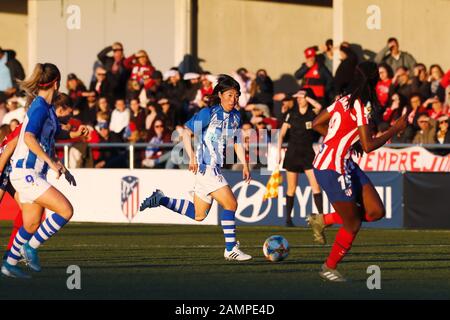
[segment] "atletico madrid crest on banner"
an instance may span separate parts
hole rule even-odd
[[[273,172],[266,186],[266,191],[264,195],[263,200],[266,200],[270,198],[277,198],[278,196],[278,188],[281,183],[282,185],[282,176],[278,168],[276,168]]]
[[[122,209],[123,213],[130,223],[133,218],[134,218],[138,211],[139,201],[139,178],[132,176],[127,176],[122,178],[121,185],[121,201]]]

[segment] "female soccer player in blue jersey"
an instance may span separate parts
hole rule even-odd
[[[249,168],[245,158],[244,150],[240,142],[240,129],[241,123],[239,111],[235,108],[238,102],[240,94],[240,84],[228,75],[221,75],[214,89],[211,106],[202,109],[185,124],[186,128],[183,138],[184,146],[190,159],[189,170],[195,174],[194,193],[194,201],[175,199],[167,197],[158,189],[141,204],[140,211],[162,205],[171,210],[200,222],[205,219],[212,204],[214,198],[224,209],[221,216],[221,222],[225,239],[225,247],[224,256],[226,260],[244,261],[253,258],[239,249],[239,244],[236,240],[235,228],[235,212],[237,208],[237,201],[221,171],[224,161],[224,154],[227,146],[233,146],[239,159],[243,164],[243,179],[248,182],[251,180]],[[194,152],[191,141],[192,135],[196,143]]]
[[[60,81],[60,72],[54,64],[47,63],[43,64],[38,63],[30,77],[21,83],[22,89],[27,93],[29,109],[24,120],[15,150],[12,157],[12,171],[10,175],[10,181],[19,194],[19,198],[22,206],[24,227],[20,228],[1,270],[4,275],[12,277],[27,278],[31,277],[17,266],[18,261],[23,257],[30,268],[35,271],[40,271],[41,267],[37,253],[37,248],[62,228],[69,221],[73,214],[73,209],[71,204],[64,195],[46,181],[46,176],[49,168],[56,172],[58,178],[64,172],[70,184],[75,184],[75,180],[55,156],[55,137],[64,138],[58,122],[52,102],[59,89]],[[55,213],[49,216],[41,223],[45,207]],[[67,138],[71,135],[66,132]]]

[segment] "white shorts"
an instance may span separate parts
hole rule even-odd
[[[13,168],[13,169],[10,175],[10,181],[13,186],[19,194],[19,198],[21,203],[32,203],[44,193],[48,189],[52,186],[47,181],[47,180],[40,176],[38,174],[35,170],[31,169]]]
[[[193,191],[199,198],[208,203],[212,203],[212,198],[210,193],[215,191],[223,187],[229,185],[225,178],[221,173],[221,172],[213,167],[207,166],[204,174],[197,172],[195,176],[194,190]]]

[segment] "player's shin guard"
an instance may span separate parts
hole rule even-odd
[[[235,222],[235,212],[230,210],[223,210],[221,217],[221,223],[223,230],[225,239],[225,243],[227,251],[231,251],[234,247],[236,245]]]
[[[192,219],[195,219],[195,209],[194,205],[191,201],[182,199],[174,199],[166,197],[162,197],[160,201],[160,204],[165,207],[169,209],[182,215],[184,215]]]
[[[32,234],[27,232],[24,228],[25,227],[21,227],[18,231],[15,237],[11,248],[8,254],[7,260],[5,261],[11,265],[17,265],[18,262],[21,258],[20,250],[22,246],[32,238]]]
[[[322,214],[323,212],[323,199],[322,192],[317,193],[313,194],[314,202],[316,207],[318,211],[318,213]]]
[[[343,259],[346,254],[351,248],[353,242],[356,236],[356,234],[351,233],[345,230],[342,226],[337,233],[335,241],[333,245],[329,256],[326,261],[327,266],[332,269],[336,269],[338,263]]]
[[[9,242],[7,248],[7,250],[10,250],[12,246],[17,233],[22,226],[23,226],[22,211],[19,211],[14,221],[13,228],[12,232],[11,233]]]
[[[339,224],[343,224],[342,218],[340,216],[337,212],[332,212],[334,213],[324,214],[323,217],[325,226],[326,225]]]
[[[68,221],[61,216],[56,213],[52,215],[48,216],[46,220],[42,222],[40,226],[31,239],[30,238],[29,244],[31,248],[36,249],[43,243],[46,241],[61,229]]]

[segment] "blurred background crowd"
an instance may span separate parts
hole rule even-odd
[[[63,141],[72,144],[68,154],[70,167],[107,168],[126,168],[130,166],[127,148],[102,148],[90,145],[94,143],[148,143],[148,147],[135,150],[134,167],[151,168],[184,168],[185,164],[173,160],[170,144],[180,142],[185,122],[202,108],[206,107],[218,76],[205,71],[181,73],[177,66],[167,70],[160,70],[152,63],[151,56],[144,49],[129,54],[119,41],[99,51],[92,68],[92,77],[89,83],[83,83],[74,72],[61,81],[61,93],[55,101],[56,114],[66,130],[76,130],[82,123],[90,128],[89,138],[81,140]],[[373,135],[382,134],[402,114],[409,113],[407,130],[392,139],[391,143],[440,144],[450,143],[448,120],[450,113],[450,70],[445,71],[438,63],[428,66],[416,61],[413,54],[403,51],[397,38],[389,38],[373,59],[379,66],[380,79],[376,87],[377,100],[372,111]],[[301,89],[325,108],[337,98],[347,93],[356,65],[363,59],[347,41],[336,46],[330,38],[322,44],[305,48],[303,61],[299,61],[299,70],[291,70]],[[242,67],[236,70],[225,70],[241,84],[241,94],[238,107],[243,120],[243,132],[249,157],[249,134],[256,132],[258,140],[267,137],[257,132],[280,128],[288,113],[296,109],[305,97],[294,92],[275,92],[274,83],[265,69],[251,70]],[[0,48],[0,140],[23,121],[26,112],[25,101],[19,83],[26,75],[14,51]],[[340,64],[333,74],[333,58],[339,54]],[[267,152],[262,147],[257,152]]]

